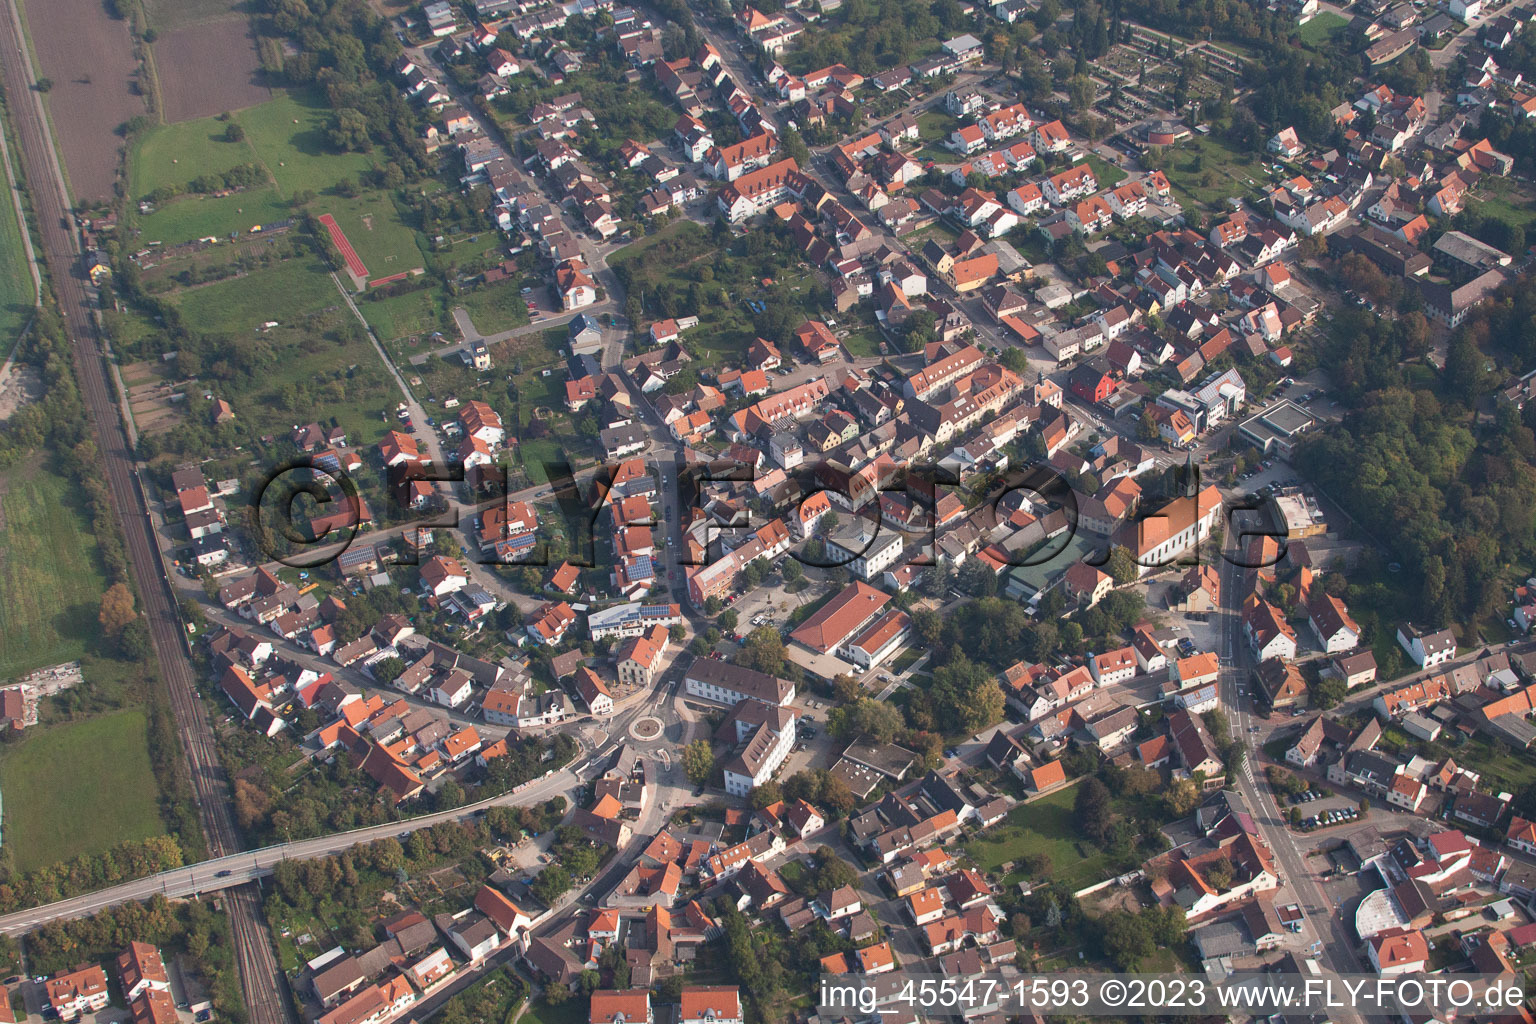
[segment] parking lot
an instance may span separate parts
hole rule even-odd
[[[1357,797],[1350,794],[1330,790],[1334,795],[1328,796],[1314,786],[1302,795],[1302,800],[1291,805],[1298,808],[1302,816],[1302,822],[1298,827],[1300,831],[1309,832],[1327,831],[1341,825],[1357,824],[1361,821]]]

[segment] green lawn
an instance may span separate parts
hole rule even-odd
[[[436,330],[450,331],[452,326],[444,311],[440,288],[423,288],[408,293],[377,300],[358,299],[358,307],[379,338],[385,341]]]
[[[242,277],[190,289],[177,295],[177,301],[188,323],[204,330],[244,334],[271,320],[285,322],[297,316],[342,303],[342,297],[322,264],[314,258],[288,260],[276,266],[261,269]]]
[[[960,126],[962,122],[957,118],[939,109],[929,109],[918,115],[919,139],[925,142],[943,142],[953,130]]]
[[[1531,224],[1536,221],[1536,202],[1524,187],[1507,179],[1486,178],[1481,181],[1473,198],[1467,204],[1469,213],[1497,218],[1513,225],[1517,224],[1529,232]]]
[[[248,141],[276,180],[284,195],[306,190],[320,192],[329,188],[344,177],[355,176],[372,164],[371,158],[361,153],[339,153],[331,149],[325,137],[332,116],[322,97],[315,94],[289,91],[268,102],[235,114],[235,118],[245,130]]]
[[[589,1018],[587,1000],[572,995],[556,1007],[551,1005],[541,998],[527,1008],[519,1020],[530,1024],[584,1024]]]
[[[518,447],[523,467],[530,481],[535,484],[546,483],[549,478],[545,467],[571,461],[566,448],[557,440],[550,438],[541,438],[532,440],[522,440]],[[590,451],[577,454],[591,454]]]
[[[1485,784],[1495,792],[1503,790],[1518,792],[1536,783],[1536,766],[1528,758],[1516,753],[1496,749],[1493,743],[1481,737],[1477,737],[1455,748],[1452,754],[1457,762],[1483,775]]]
[[[456,304],[462,306],[467,310],[474,325],[483,334],[495,334],[525,325],[530,322],[525,301],[517,277],[503,282],[477,288],[458,297]]]
[[[1166,174],[1174,188],[1186,202],[1190,197],[1203,206],[1217,206],[1232,197],[1257,195],[1259,185],[1267,181],[1268,177],[1259,158],[1252,154],[1241,153],[1224,141],[1213,136],[1197,136],[1170,152]]]
[[[324,137],[330,116],[320,97],[286,91],[267,102],[232,115],[246,134],[241,142],[224,141],[225,123],[214,117],[158,127],[144,134],[134,147],[129,162],[130,195],[137,199],[161,187],[182,187],[202,175],[223,173],[242,164],[260,164],[272,178],[273,184],[222,197],[188,195],[175,198],[139,220],[145,241],[180,242],[207,236],[223,236],[287,218],[294,213],[287,200],[300,191],[324,192],[344,178],[354,178],[372,164],[365,154],[332,152]],[[315,205],[318,212],[361,201],[327,197]],[[350,235],[352,228],[339,211],[337,216]],[[388,200],[374,199],[374,203],[388,207]],[[387,244],[398,246],[398,237]],[[365,249],[354,239],[360,253]]]
[[[0,595],[0,679],[13,677],[36,668],[79,658],[98,629],[97,614],[106,583],[100,570],[96,541],[79,501],[79,493],[69,480],[34,463],[14,467],[0,474]]]
[[[968,845],[967,852],[983,872],[997,872],[1002,865],[1033,854],[1044,853],[1050,857],[1053,868],[1053,877],[1077,889],[1101,880],[1111,872],[1109,858],[1096,847],[1079,837],[1074,818],[1075,787],[1069,787],[1035,801],[1016,807],[1005,820]],[[1004,838],[1011,829],[1022,827],[1023,835]]]
[[[191,196],[179,198],[140,218],[139,223],[144,241],[176,244],[206,237],[225,238],[235,232],[244,233],[257,225],[277,223],[293,216],[292,207],[279,196],[274,188],[268,187],[220,197]]]
[[[656,232],[636,240],[630,244],[613,252],[606,260],[610,267],[615,267],[637,259],[650,249],[673,238],[682,232],[696,230],[697,226],[686,220],[677,220]]]
[[[1110,189],[1115,187],[1127,177],[1126,172],[1118,166],[1107,161],[1094,154],[1086,154],[1085,161],[1092,170],[1098,182],[1100,189]]]
[[[119,842],[162,834],[164,830],[158,807],[158,791],[147,750],[146,716],[139,710],[125,710],[91,719],[38,729],[0,754],[0,789],[4,805],[4,844],[11,850],[17,868],[23,871],[108,849]]]
[[[1320,12],[1302,26],[1298,34],[1303,44],[1318,50],[1332,43],[1337,32],[1348,26],[1348,20],[1342,16],[1331,12]]]
[[[878,327],[867,327],[852,332],[846,337],[841,339],[845,348],[853,357],[872,357],[879,354],[879,345],[882,339]]]
[[[159,126],[143,134],[133,150],[129,163],[131,187],[135,196],[166,186],[181,186],[203,174],[222,173],[242,164],[259,162],[259,156],[248,138],[240,142],[225,141],[226,124],[214,118],[196,120]]]
[[[36,307],[34,285],[26,260],[22,234],[14,206],[8,195],[0,198],[0,272],[0,363],[10,353],[22,327],[29,321]]]

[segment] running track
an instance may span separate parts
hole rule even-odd
[[[363,280],[367,280],[367,270],[333,216],[327,213],[321,215],[318,219],[320,223],[326,227],[333,242],[337,247],[346,262],[349,269],[354,276]]]

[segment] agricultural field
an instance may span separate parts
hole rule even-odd
[[[233,15],[243,14],[247,5],[240,0],[146,0],[145,6],[152,25],[163,35],[167,31],[184,26],[228,19]]]
[[[100,569],[96,541],[71,481],[51,472],[42,461],[15,466],[0,474],[0,591],[6,598],[0,605],[0,680],[44,666],[80,658],[98,631],[97,616],[106,581]]]
[[[120,371],[134,425],[141,435],[163,433],[182,421],[183,407],[169,400],[175,383],[164,362],[147,360],[123,365]]]
[[[50,78],[54,84],[44,101],[63,160],[70,189],[76,199],[85,203],[111,200],[120,150],[115,131],[130,119],[147,111],[134,78],[136,69],[127,21],[112,19],[101,0],[24,0],[22,8],[38,76]]]
[[[271,91],[265,86],[250,19],[244,13],[234,13],[215,20],[179,25],[161,33],[154,46],[164,119],[172,124],[254,106],[271,98]]]
[[[123,840],[148,838],[164,832],[147,744],[147,718],[141,710],[124,710],[89,719],[36,728],[0,755],[0,791],[4,798],[5,821],[4,842],[18,869],[24,871],[108,849]]]

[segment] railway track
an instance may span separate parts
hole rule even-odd
[[[91,306],[79,270],[79,250],[65,182],[27,54],[16,0],[7,0],[0,19],[0,71],[20,149],[20,161],[38,223],[40,247],[72,346],[80,391],[100,448],[101,465],[125,539],[129,558],[187,762],[201,822],[210,851],[217,857],[240,851],[242,839],[234,825],[228,785],[201,702],[195,696],[193,669],[185,649],[185,635],[174,596],[164,571],[144,494],[110,384]],[[227,899],[242,987],[253,1024],[296,1024],[260,909],[259,891],[253,884],[232,892]]]

